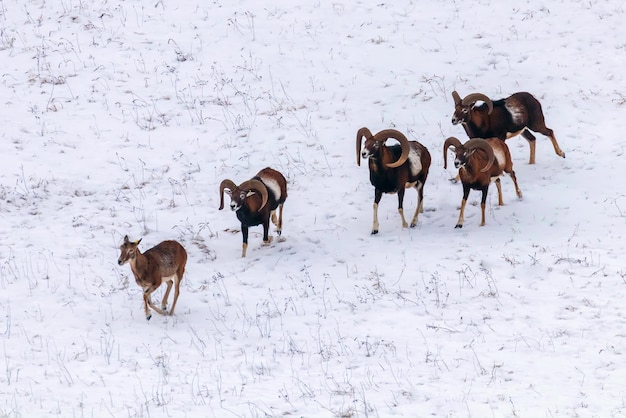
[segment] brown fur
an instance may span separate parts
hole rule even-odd
[[[398,193],[398,211],[404,228],[409,226],[404,216],[403,207],[403,201],[406,188],[414,187],[418,194],[417,207],[410,224],[412,228],[416,226],[419,213],[423,212],[423,188],[427,178],[431,161],[431,157],[426,147],[416,141],[409,141],[401,132],[391,129],[383,130],[373,136],[369,129],[364,127],[357,132],[356,141],[356,156],[358,166],[362,156],[367,156],[371,183],[375,189],[375,197],[373,207],[373,222],[371,234],[377,234],[379,226],[378,217],[378,205],[384,193]],[[409,158],[411,151],[419,155],[421,170],[411,173],[411,162]],[[400,145],[386,146],[385,142],[390,138],[398,140]]]
[[[465,205],[471,189],[482,191],[481,206],[481,226],[485,226],[485,210],[487,194],[490,183],[494,178],[498,192],[498,204],[503,205],[500,177],[503,173],[509,174],[513,180],[518,198],[523,197],[518,185],[509,150],[505,142],[497,138],[491,138],[486,140],[478,139],[473,139],[462,144],[456,138],[452,137],[446,140],[444,144],[444,168],[448,168],[446,154],[449,147],[454,145],[455,159],[455,166],[459,168],[459,176],[463,185],[463,197],[459,217],[455,228],[463,228]],[[480,144],[475,141],[484,141],[489,147],[477,147],[471,144]],[[496,156],[504,156],[504,161]]]
[[[149,307],[163,315],[173,315],[179,294],[180,282],[183,276],[187,259],[187,254],[183,246],[175,240],[164,241],[142,254],[138,247],[141,240],[131,242],[126,235],[120,249],[121,253],[118,260],[119,265],[129,263],[137,284],[143,289],[144,307],[147,321],[151,318]],[[156,307],[151,300],[151,294],[161,286],[163,279],[167,284],[167,288],[161,303],[161,308]],[[175,288],[174,297],[171,310],[167,312],[167,300],[173,284]]]
[[[546,126],[541,104],[534,96],[526,92],[518,92],[504,99],[493,101],[481,94],[472,94],[461,100],[457,92],[452,93],[455,103],[455,108],[452,121],[455,125],[461,123],[469,138],[488,138],[495,137],[504,140],[520,134],[529,142],[530,150],[529,164],[535,164],[536,137],[530,131],[538,132],[550,138],[556,154],[564,158],[565,154],[560,148],[553,131]],[[478,100],[482,100],[486,102],[479,106],[475,105]],[[473,101],[470,97],[476,97]]]
[[[224,209],[224,195],[225,191],[231,198],[231,209],[235,210],[237,217],[241,223],[242,239],[242,257],[246,256],[248,244],[249,226],[263,225],[263,243],[268,245],[271,241],[269,234],[269,227],[270,219],[276,226],[276,232],[280,236],[282,232],[282,217],[284,203],[287,197],[287,182],[285,178],[279,171],[266,167],[260,171],[251,179],[239,185],[228,179],[223,180],[220,185],[220,210]],[[265,196],[266,201],[264,205],[262,196]],[[275,213],[278,208],[278,218]]]

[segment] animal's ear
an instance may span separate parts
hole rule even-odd
[[[137,245],[142,241],[142,238],[141,238],[134,243]]]
[[[124,239],[124,243],[128,243],[130,242],[127,234],[126,236],[125,234]]]
[[[256,192],[252,190],[251,190],[247,192],[246,197],[249,197],[255,194]]]

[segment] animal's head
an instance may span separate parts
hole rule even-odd
[[[483,139],[475,138],[469,140],[463,145],[456,137],[449,137],[444,143],[443,149],[444,169],[447,169],[447,151],[451,146],[455,155],[454,163],[455,168],[459,169],[468,165],[471,157],[477,150],[482,149],[487,154],[487,163],[484,168],[481,169],[481,172],[486,172],[493,164],[495,157],[492,147]]]
[[[136,257],[138,249],[138,246],[141,241],[141,239],[134,241],[129,240],[128,236],[125,236],[122,244],[120,247],[120,255],[118,259],[118,263],[120,266],[123,265]]]
[[[259,210],[263,208],[267,202],[268,198],[268,194],[267,189],[263,183],[258,180],[252,179],[244,182],[238,186],[231,180],[225,178],[220,185],[220,205],[219,210],[222,210],[224,206],[224,193],[228,194],[231,200],[230,207],[232,211],[237,211],[244,205],[247,199],[254,195],[260,196],[261,200],[260,206],[255,210]]]
[[[368,128],[364,127],[358,130],[356,140],[356,151],[357,165],[360,165],[361,158],[366,159],[372,157],[377,157],[380,155],[381,149],[389,138],[396,139],[400,144],[402,148],[402,153],[397,161],[387,163],[386,166],[390,168],[400,167],[408,158],[410,150],[410,145],[407,138],[400,132],[393,129],[389,129],[378,132],[376,135],[372,135]],[[363,144],[363,138],[365,138],[365,142]]]
[[[472,93],[462,99],[456,91],[452,91],[452,95],[455,105],[455,109],[452,118],[452,124],[456,125],[461,123],[468,122],[471,116],[471,110],[475,107],[476,102],[481,101],[487,105],[487,113],[490,115],[493,109],[493,104],[489,97],[480,93]]]

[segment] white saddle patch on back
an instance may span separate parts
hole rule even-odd
[[[499,149],[494,149],[494,154],[497,164],[499,164],[500,169],[503,170],[505,165],[505,154]]]
[[[505,104],[506,109],[509,111],[512,117],[514,123],[518,125],[523,123],[524,122],[525,110],[520,106],[515,103],[509,103],[508,100]]]
[[[421,156],[418,150],[415,150],[412,146],[408,157],[408,159],[410,167],[410,172],[412,176],[416,176],[422,171]]]
[[[274,179],[266,177],[261,176],[260,178],[269,190],[271,190],[277,200],[281,199],[281,190],[279,185]]]

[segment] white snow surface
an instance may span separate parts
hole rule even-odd
[[[626,4],[616,0],[468,1],[445,0],[351,1],[153,0],[4,0],[0,2],[1,179],[0,184],[0,417],[388,417],[392,416],[483,417],[626,416],[626,269],[625,264],[626,190],[623,183],[626,121]],[[471,192],[463,229],[455,229],[462,193],[448,154],[448,170],[443,170],[443,141],[451,135],[466,140],[463,128],[451,124],[453,89],[462,96],[479,91],[497,100],[518,91],[530,91],[541,101],[548,126],[553,129],[567,158],[557,158],[547,137],[537,133],[537,164],[528,165],[528,144],[521,136],[507,140],[524,199],[518,200],[509,177],[502,178],[505,205],[499,208],[494,185],[488,195],[486,226],[480,227],[480,192]],[[395,195],[385,195],[379,207],[380,233],[371,236],[373,194],[366,162],[356,166],[355,135],[364,126],[375,132],[392,127],[427,146],[433,159],[425,189],[425,210],[414,229],[402,229]],[[144,319],[142,293],[128,266],[116,264],[123,235],[139,240],[143,251],[167,239],[179,240],[190,254],[175,314]],[[226,178],[241,183],[269,165],[289,179],[282,238],[262,246],[262,227],[252,227],[247,257],[242,259],[240,225],[230,209],[219,211],[219,183]],[[404,206],[408,219],[415,209],[416,191],[407,189]]]

